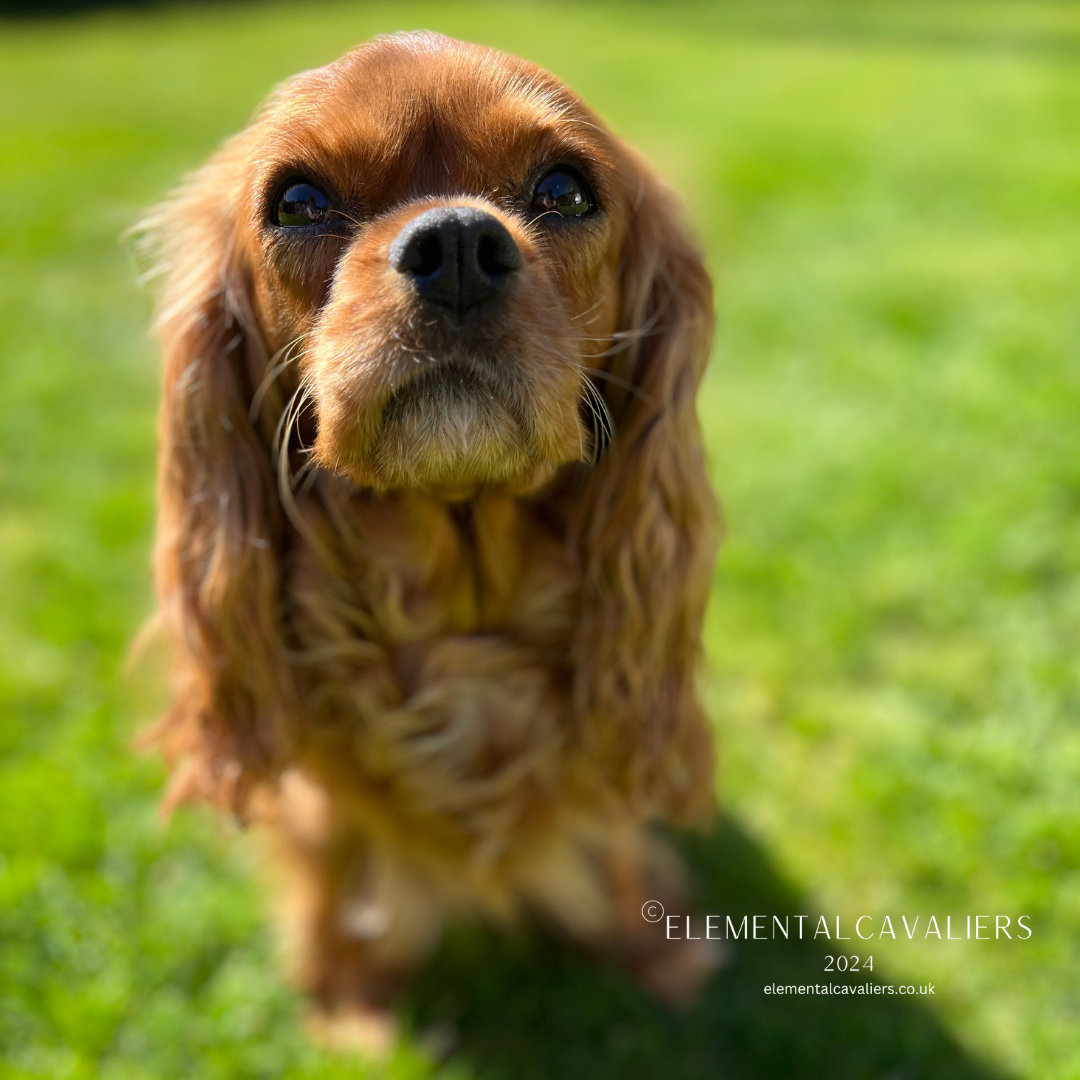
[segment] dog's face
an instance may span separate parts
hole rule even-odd
[[[366,486],[459,489],[486,482],[525,491],[546,480],[560,464],[591,458],[605,435],[602,397],[593,392],[587,369],[599,364],[619,318],[619,264],[629,200],[620,165],[621,149],[570,91],[524,61],[432,35],[409,35],[370,43],[330,66],[300,76],[285,85],[221,159],[232,204],[229,209],[259,328],[269,351],[296,357],[317,416],[317,463]]]

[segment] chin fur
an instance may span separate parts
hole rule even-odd
[[[473,364],[444,363],[401,385],[387,400],[377,436],[363,460],[340,463],[324,460],[325,466],[344,473],[362,485],[380,489],[411,488],[462,490],[485,484],[502,486],[517,491],[530,491],[550,478],[563,460],[551,460],[538,448],[532,426],[501,382]]]

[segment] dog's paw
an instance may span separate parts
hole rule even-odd
[[[687,1009],[695,1003],[707,982],[727,961],[727,951],[718,940],[701,939],[695,940],[665,941],[655,948],[635,959],[631,966],[631,972],[638,983],[650,994],[664,1004],[673,1009]]]
[[[356,1004],[351,1004],[333,1009],[318,1009],[309,1014],[306,1026],[311,1039],[327,1049],[337,1052],[355,1053],[370,1059],[384,1059],[389,1056],[396,1042],[398,1031],[397,1021],[387,1009]]]

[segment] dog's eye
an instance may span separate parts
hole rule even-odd
[[[534,213],[541,214],[554,212],[565,217],[581,216],[590,212],[595,206],[591,191],[582,177],[573,170],[566,167],[560,167],[550,171],[538,182],[533,197],[531,209]]]
[[[289,183],[279,194],[274,211],[274,220],[279,225],[287,227],[307,226],[327,222],[332,209],[329,197],[320,189],[305,181]]]

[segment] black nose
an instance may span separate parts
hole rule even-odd
[[[521,254],[510,233],[493,215],[473,207],[446,207],[426,211],[407,224],[391,245],[389,258],[396,271],[412,278],[421,296],[427,301],[447,308],[459,319],[471,308],[494,297],[505,288],[521,264]]]

